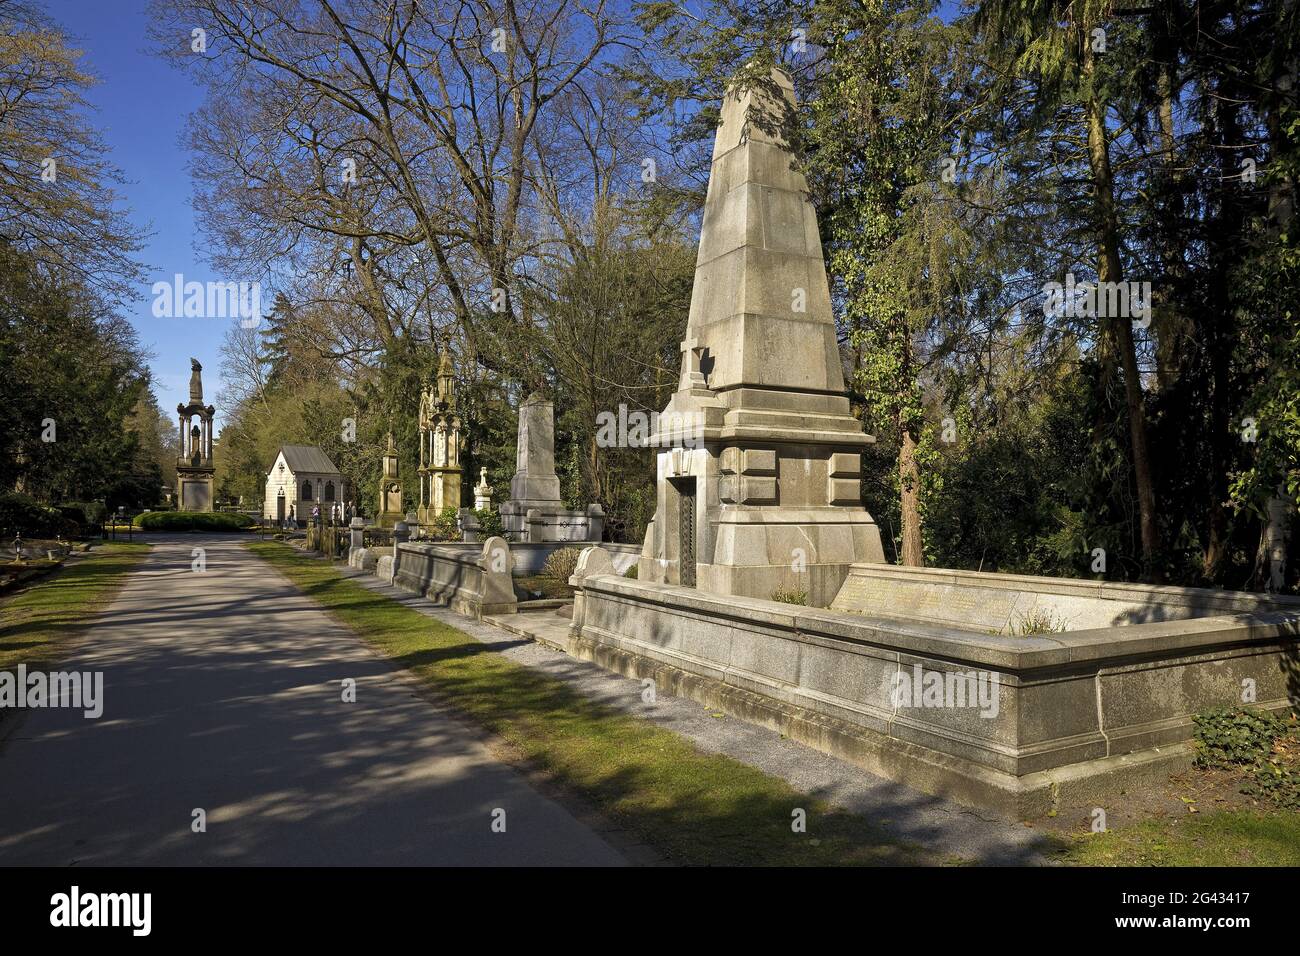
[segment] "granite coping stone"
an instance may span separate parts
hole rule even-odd
[[[1272,612],[1228,615],[1135,624],[1046,636],[976,635],[957,629],[820,609],[792,609],[791,605],[755,598],[713,595],[687,587],[635,581],[613,575],[592,575],[582,579],[582,587],[623,596],[634,601],[697,611],[706,615],[798,632],[801,638],[824,636],[836,641],[850,641],[1020,674],[1042,669],[1129,662],[1151,655],[1186,655],[1229,645],[1293,640],[1300,632],[1300,613]]]

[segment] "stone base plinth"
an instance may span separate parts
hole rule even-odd
[[[696,586],[705,591],[771,600],[775,592],[803,593],[809,606],[826,607],[835,598],[852,564],[885,561],[878,528],[868,512],[843,509],[815,511],[722,511],[715,528],[713,562],[696,564]],[[660,559],[643,554],[638,571],[641,580],[674,584],[682,581],[678,559]]]
[[[177,481],[177,510],[189,512],[210,512],[214,511],[215,489],[214,477],[211,472],[185,473],[178,470]]]

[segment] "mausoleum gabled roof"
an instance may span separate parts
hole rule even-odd
[[[286,444],[280,447],[276,459],[282,454],[289,469],[295,473],[341,474],[325,453],[317,446],[296,445]],[[270,467],[274,468],[274,460]]]

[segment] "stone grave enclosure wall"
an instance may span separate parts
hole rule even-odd
[[[830,608],[872,616],[938,624],[986,633],[1020,633],[1028,621],[1050,622],[1052,631],[1072,631],[1291,607],[1300,613],[1300,600],[1248,593],[1057,578],[926,568],[906,568],[889,565],[852,564]]]
[[[1244,682],[1253,682],[1256,706],[1279,710],[1300,699],[1299,613],[1296,602],[1257,602],[1254,611],[1099,627],[1066,633],[1018,637],[728,596],[603,573],[604,557],[582,563],[595,571],[571,579],[579,587],[567,651],[629,676],[654,678],[662,692],[683,694],[925,791],[1014,815],[1047,812],[1057,801],[1097,799],[1189,762],[1193,714],[1209,708],[1241,704]],[[989,699],[979,700],[976,685],[988,690]]]

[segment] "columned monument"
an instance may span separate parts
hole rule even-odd
[[[436,389],[427,385],[421,395],[419,414],[420,449],[418,522],[422,526],[430,525],[447,508],[459,510],[461,503],[462,466],[461,461],[462,425],[457,408],[454,374],[448,349],[444,348],[436,378]]]
[[[202,366],[197,359],[191,358],[192,372],[189,387],[189,403],[177,405],[179,440],[177,466],[177,480],[176,506],[179,511],[212,512],[214,502],[213,419],[216,407],[204,404],[201,377]]]
[[[860,501],[861,450],[873,441],[849,410],[815,211],[782,129],[795,101],[789,76],[774,69],[766,82],[746,92],[733,87],[725,96],[714,148],[679,383],[649,444],[657,448],[657,510],[646,534],[639,571],[642,580],[690,585],[712,592],[767,598],[780,587],[833,593],[848,564],[884,561],[879,529]]]

